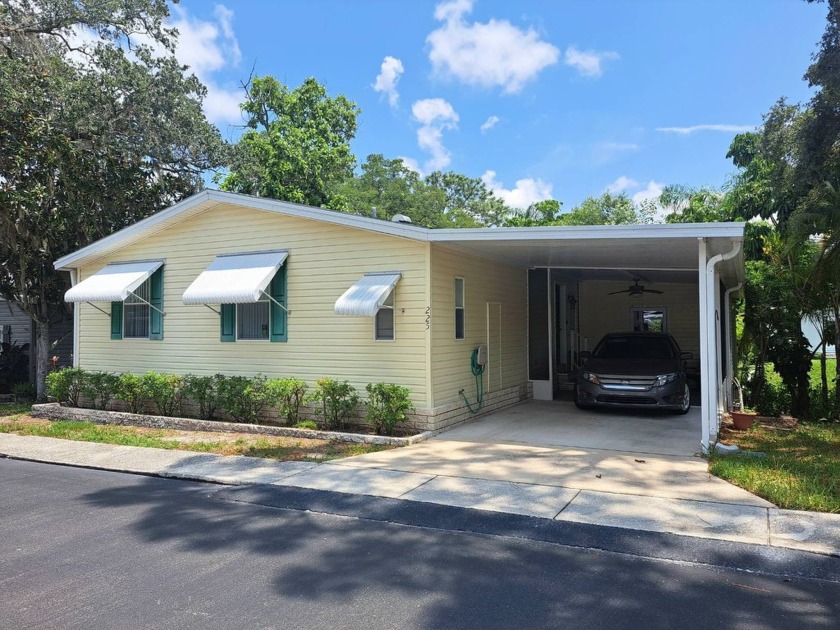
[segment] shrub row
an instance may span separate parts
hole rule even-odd
[[[330,430],[343,429],[356,414],[361,405],[366,406],[366,418],[378,434],[392,434],[398,425],[406,421],[412,409],[409,389],[395,384],[379,383],[367,384],[368,400],[362,401],[355,388],[346,381],[325,378],[318,380],[311,391],[304,380],[293,378],[268,378],[263,375],[251,377],[222,375],[206,376],[166,374],[150,371],[140,376],[129,373],[117,374],[87,371],[79,368],[66,368],[47,375],[48,395],[69,406],[89,406],[96,409],[107,409],[111,401],[120,401],[131,413],[141,413],[150,409],[163,416],[182,416],[190,407],[197,418],[209,420],[217,419],[220,411],[236,422],[258,423],[265,412],[273,409],[287,425],[314,428],[312,421],[302,421],[300,415],[302,406],[308,404],[313,406],[323,425]]]

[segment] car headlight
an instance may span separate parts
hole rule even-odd
[[[662,386],[674,381],[677,375],[675,372],[670,374],[660,375],[656,377],[654,382],[654,386]]]
[[[597,375],[590,372],[583,372],[582,376],[584,380],[585,380],[594,384],[600,384],[600,380]]]

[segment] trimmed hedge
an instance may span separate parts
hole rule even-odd
[[[319,379],[311,393],[306,382],[295,378],[268,378],[261,374],[252,377],[217,375],[212,376],[178,375],[149,371],[141,376],[130,373],[114,374],[102,372],[90,372],[77,368],[67,368],[50,373],[47,378],[47,394],[65,405],[75,407],[87,406],[97,409],[106,409],[112,401],[120,401],[132,414],[152,411],[158,415],[172,417],[183,416],[209,420],[216,419],[220,410],[237,422],[260,423],[266,411],[275,410],[282,421],[291,426],[315,424],[310,420],[303,420],[300,415],[302,404],[312,404],[324,425],[330,429],[341,429],[357,415],[362,405],[367,407],[367,417],[377,434],[392,434],[399,423],[405,422],[411,409],[410,390],[397,385],[384,383],[369,384],[366,388],[369,394],[369,401],[362,401],[353,386],[347,382],[328,378]]]

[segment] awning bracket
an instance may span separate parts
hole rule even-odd
[[[104,310],[94,304],[90,302],[85,302],[85,303],[99,311],[109,317],[111,317],[111,313]]]
[[[213,312],[218,315],[221,315],[221,312],[216,310],[209,305],[207,304],[203,304],[203,306],[204,306]]]
[[[281,308],[285,311],[287,315],[291,315],[291,311],[284,305],[271,296],[266,291],[262,290],[261,293],[272,302]]]
[[[147,305],[152,309],[153,309],[161,314],[161,316],[165,316],[165,312],[164,312],[133,292],[128,293],[133,296],[143,303]]]

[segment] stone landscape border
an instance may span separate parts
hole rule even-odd
[[[134,426],[147,428],[210,432],[230,432],[313,439],[320,439],[338,442],[393,446],[406,446],[424,441],[441,432],[440,430],[427,431],[410,437],[396,437],[284,427],[176,417],[170,417],[62,406],[58,402],[32,405],[31,416],[51,420],[68,420],[85,421],[103,425]]]

